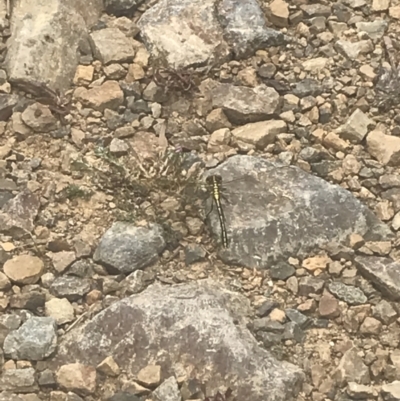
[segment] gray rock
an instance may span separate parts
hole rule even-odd
[[[7,121],[11,116],[13,111],[13,107],[17,104],[18,99],[17,96],[9,94],[0,94],[0,121]]]
[[[388,325],[395,321],[397,317],[397,313],[396,311],[389,302],[385,300],[381,300],[375,307],[374,305],[372,312],[372,316],[379,320],[383,323],[387,325]]]
[[[78,277],[72,276],[60,276],[55,279],[52,283],[50,287],[50,291],[56,296],[60,298],[66,298],[70,301],[76,301],[80,299],[90,291],[91,287],[90,280]]]
[[[284,325],[280,323],[277,321],[272,320],[268,317],[264,317],[264,318],[255,319],[253,323],[253,327],[255,331],[262,331],[276,333],[283,333],[284,329]]]
[[[181,362],[184,354],[184,369],[191,369],[191,373],[201,382],[207,381],[207,389],[214,394],[219,387],[226,386],[226,377],[231,375],[236,378],[232,385],[238,399],[250,398],[254,401],[263,401],[270,398],[276,401],[284,401],[296,396],[304,376],[300,369],[289,363],[275,360],[268,351],[259,347],[255,339],[246,327],[250,306],[248,300],[242,295],[225,290],[217,283],[209,280],[171,286],[152,285],[143,292],[115,303],[98,314],[90,321],[77,330],[72,330],[64,336],[55,360],[51,362],[53,369],[70,361],[97,365],[106,357],[112,355],[119,367],[126,371],[128,375],[136,376],[140,369],[155,357],[163,369],[163,374],[167,377],[174,375],[174,365]],[[160,349],[166,349],[170,351],[160,354]],[[136,361],[132,365],[132,357]]]
[[[299,98],[303,98],[309,96],[317,96],[323,93],[324,89],[320,82],[317,81],[313,79],[307,78],[297,83],[296,83],[293,89],[293,94],[299,97]]]
[[[345,124],[338,128],[337,132],[342,138],[354,143],[360,143],[365,137],[371,127],[375,126],[375,122],[359,109],[356,109],[348,119]]]
[[[58,120],[53,115],[48,107],[43,105],[39,103],[34,103],[26,108],[21,115],[21,119],[25,124],[36,132],[47,133],[57,129],[57,124]]]
[[[110,14],[117,16],[126,15],[130,15],[136,10],[139,5],[143,3],[143,0],[104,0],[104,4],[106,11]]]
[[[218,17],[224,29],[224,37],[230,46],[236,58],[243,58],[253,55],[257,50],[267,48],[273,46],[279,46],[284,44],[285,38],[283,34],[266,26],[264,14],[256,0],[248,0],[244,2],[241,0],[224,0],[217,2],[218,12]]]
[[[371,281],[374,286],[380,290],[382,294],[396,301],[400,300],[400,264],[390,258],[385,257],[365,256],[359,256],[355,258],[355,263],[357,268],[364,277]]]
[[[33,3],[29,0],[22,0],[15,3],[12,13],[11,24],[11,36],[7,44],[6,68],[10,82],[17,84],[26,91],[31,92],[40,87],[43,82],[53,89],[67,90],[74,75],[79,61],[79,46],[84,42],[89,40],[84,16],[90,17],[88,12],[101,15],[100,1],[92,1],[91,6],[79,7],[79,2],[75,2],[77,9],[72,6],[72,2],[67,2],[63,0],[54,0],[50,6],[45,2]]]
[[[343,357],[341,359],[337,368],[333,374],[333,378],[338,384],[342,386],[347,382],[355,382],[363,384],[368,384],[370,380],[369,368],[364,363],[362,359],[358,354],[357,348],[353,347],[344,353]]]
[[[335,49],[344,56],[351,60],[356,60],[360,54],[366,54],[371,53],[374,49],[373,43],[369,40],[363,40],[356,42],[352,42],[344,40],[338,40],[335,44]]]
[[[209,63],[214,63],[218,65],[229,59],[230,48],[224,38],[224,32],[218,21],[218,17],[215,11],[215,0],[161,0],[143,14],[138,23],[142,36],[147,47],[154,57],[164,59],[168,65],[176,69],[193,65],[205,65]]]
[[[373,40],[377,39],[381,39],[385,33],[388,27],[388,22],[382,19],[383,20],[377,20],[370,22],[360,22],[356,23],[356,26],[359,32],[365,32],[368,34],[369,38]]]
[[[94,54],[104,64],[132,62],[135,55],[132,39],[126,36],[117,28],[105,28],[91,33],[91,38],[93,42]]]
[[[318,17],[320,16],[327,17],[331,16],[332,12],[330,6],[328,6],[321,4],[315,3],[317,4],[305,4],[300,6],[300,8],[304,13],[307,18]]]
[[[297,343],[301,343],[305,337],[305,333],[297,323],[291,321],[291,322],[286,323],[284,327],[285,327],[282,337],[283,340],[293,340],[297,342]]]
[[[356,305],[365,304],[368,300],[362,290],[356,287],[349,285],[344,284],[340,282],[331,282],[328,286],[329,291],[338,298],[343,301],[351,305]]]
[[[26,189],[7,202],[0,213],[0,231],[8,234],[16,238],[26,235],[27,232],[32,232],[34,226],[33,222],[37,216],[40,204],[38,197],[34,193],[27,189]]]
[[[4,344],[4,349],[5,355],[13,359],[20,360],[39,361],[51,355],[55,350],[57,345],[56,324],[55,320],[50,317],[32,317],[25,322],[20,328],[10,333],[6,338]]]
[[[297,324],[300,328],[304,329],[311,324],[311,319],[300,312],[298,310],[289,308],[290,309],[285,309],[285,313],[288,318],[293,322]]]
[[[20,393],[29,393],[38,390],[38,387],[35,378],[35,368],[25,368],[23,369],[10,369],[4,370],[0,378],[0,391],[8,391]]]
[[[167,379],[158,387],[154,390],[153,395],[157,398],[155,399],[166,401],[181,401],[182,397],[179,388],[178,383],[175,377],[176,376],[172,376]]]
[[[272,279],[281,280],[285,280],[294,275],[296,271],[296,270],[293,266],[288,263],[284,261],[281,261],[271,266],[270,271],[270,276]]]
[[[220,252],[220,257],[225,261],[253,267],[265,268],[289,257],[306,257],[308,253],[331,242],[346,243],[348,236],[352,233],[358,233],[368,241],[393,237],[390,228],[379,221],[369,209],[346,190],[307,173],[297,167],[280,165],[261,158],[249,156],[233,156],[216,168],[208,171],[207,175],[218,174],[229,184],[224,193],[229,202],[222,200],[230,246]],[[216,213],[212,212],[209,217],[209,222],[212,232],[220,237],[220,222]],[[206,210],[211,210],[208,201],[205,205]]]
[[[272,88],[262,85],[253,88],[242,86],[237,86],[230,84],[222,84],[214,82],[210,83],[211,89],[209,93],[214,108],[222,108],[230,122],[238,124],[260,121],[279,114],[280,98],[278,93]]]
[[[157,260],[159,254],[164,250],[165,244],[161,227],[152,223],[147,227],[139,227],[129,223],[121,222],[115,222],[112,226],[103,236],[94,254],[94,260],[105,265],[107,267],[123,273],[130,273],[136,270],[144,268]]]
[[[308,276],[304,276],[306,277],[301,277],[299,281],[299,287],[298,291],[299,295],[308,297],[311,294],[317,294],[321,293],[323,289],[325,284],[324,280],[323,280],[319,278]]]

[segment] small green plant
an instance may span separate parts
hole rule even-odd
[[[75,199],[80,198],[87,200],[88,199],[92,196],[92,192],[90,190],[84,189],[79,186],[75,184],[72,184],[67,187],[64,190],[66,198],[71,200]]]

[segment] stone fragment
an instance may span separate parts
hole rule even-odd
[[[360,143],[364,139],[367,134],[369,128],[375,125],[374,121],[368,118],[368,116],[359,109],[356,109],[348,119],[345,124],[338,128],[337,132],[342,138],[354,143]]]
[[[331,293],[337,297],[350,305],[356,305],[363,304],[367,302],[367,298],[361,289],[353,286],[344,284],[338,281],[329,283],[328,288]]]
[[[3,372],[0,377],[0,390],[5,392],[7,391],[19,393],[30,393],[34,392],[38,390],[38,386],[36,382],[35,375],[35,369],[30,367],[28,368],[20,369],[16,369],[12,368],[3,370]],[[7,401],[11,400],[7,398]]]
[[[57,337],[55,329],[55,322],[53,318],[47,317],[31,317],[17,330],[13,331],[5,338],[4,345],[4,351],[6,355],[14,359],[18,360],[40,361],[50,356],[55,351],[57,344]]]
[[[382,323],[378,320],[372,317],[367,316],[363,322],[360,327],[360,333],[365,334],[374,335],[378,335],[381,333],[382,327]]]
[[[370,378],[368,366],[365,365],[363,360],[358,354],[357,349],[353,347],[345,352],[339,363],[339,364],[333,375],[334,380],[340,385],[353,381],[362,384],[370,384]]]
[[[96,371],[94,367],[86,365],[79,363],[74,363],[72,364],[64,365],[60,367],[56,374],[56,378],[57,382],[60,386],[68,391],[72,391],[82,395],[86,395],[93,394],[96,389]]]
[[[161,380],[161,366],[157,365],[149,365],[139,371],[137,377],[138,382],[144,386],[148,388],[154,388],[158,386],[160,384]]]
[[[371,40],[363,40],[356,42],[351,42],[344,40],[338,40],[335,44],[335,49],[344,56],[351,60],[356,60],[361,53],[363,55],[371,53],[375,49]]]
[[[369,280],[382,292],[382,294],[393,300],[400,300],[400,267],[399,263],[395,262],[391,258],[374,256],[359,256],[355,258],[356,266],[363,276]]]
[[[371,10],[375,12],[379,12],[388,10],[390,4],[390,0],[373,0],[372,3]]]
[[[274,143],[276,136],[281,133],[287,131],[287,126],[285,122],[280,120],[270,120],[268,121],[263,121],[254,123],[250,123],[243,126],[237,128],[232,131],[232,135],[233,137],[246,143],[249,143],[263,150],[267,145]]]
[[[331,259],[326,255],[319,255],[305,259],[302,263],[302,267],[309,271],[322,270],[324,270],[331,261]]]
[[[52,114],[48,106],[43,105],[39,103],[34,103],[29,106],[22,112],[21,117],[22,121],[30,128],[37,132],[43,133],[47,133],[57,129],[57,125],[58,121],[56,117]]]
[[[339,304],[337,299],[332,295],[328,292],[325,292],[321,298],[319,302],[318,311],[320,316],[324,318],[335,318],[339,316],[340,315]]]
[[[97,370],[107,375],[108,376],[115,377],[119,375],[120,374],[120,370],[117,364],[112,356],[110,356],[106,358],[97,366]]]
[[[102,112],[106,109],[114,110],[123,104],[124,99],[124,95],[117,81],[107,81],[99,86],[94,87],[91,89],[87,89],[80,87],[74,91],[74,97],[79,101],[86,107],[89,107]]]
[[[356,23],[356,26],[359,32],[366,32],[370,39],[374,40],[381,39],[382,37],[385,33],[388,27],[388,22],[382,19],[381,20],[377,20],[370,22],[366,22],[362,21]]]
[[[138,269],[141,269],[157,260],[159,254],[164,249],[165,243],[161,227],[154,225],[150,225],[147,227],[140,227],[129,223],[121,222],[115,222],[112,226],[103,236],[94,254],[94,260],[109,266],[123,273],[130,273]]]
[[[45,315],[54,319],[58,325],[62,325],[70,322],[74,320],[75,316],[74,309],[70,302],[65,298],[61,299],[57,298],[53,298],[45,303]]]
[[[279,94],[272,88],[262,85],[252,88],[241,86],[235,86],[231,84],[224,84],[216,83],[211,89],[210,94],[214,108],[222,108],[229,121],[236,124],[241,124],[251,122],[255,122],[269,118],[278,114],[279,104]]]
[[[76,258],[75,252],[71,251],[62,251],[60,252],[49,252],[48,251],[47,256],[52,260],[53,266],[58,273],[62,273],[71,265],[72,265]]]
[[[55,279],[52,283],[50,287],[51,292],[56,296],[60,298],[65,298],[72,302],[80,299],[89,292],[91,288],[89,279],[72,276],[60,276]]]
[[[107,65],[115,62],[119,63],[132,62],[135,55],[133,44],[133,40],[124,34],[117,28],[105,28],[100,30],[96,30],[90,35],[94,45],[94,54],[96,58],[100,60],[103,64]]]
[[[5,273],[9,279],[18,284],[32,284],[38,282],[43,272],[44,268],[44,264],[41,259],[35,256],[27,255],[18,255],[9,260],[5,263],[3,268]]]
[[[396,166],[400,165],[400,138],[395,136],[387,135],[380,131],[374,130],[368,134],[367,139],[367,149],[370,155],[377,159],[380,162],[385,165],[389,165]]]
[[[274,0],[270,5],[270,12],[271,14],[270,19],[273,24],[278,27],[287,27],[289,24],[289,9],[288,5],[285,1],[281,0]]]
[[[74,84],[78,86],[83,85],[89,85],[92,81],[93,80],[94,68],[92,65],[86,66],[82,65],[78,65],[75,74],[73,81]]]

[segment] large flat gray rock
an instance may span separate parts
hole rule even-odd
[[[209,170],[207,174],[220,174],[227,183],[226,197],[228,201],[222,200],[230,244],[229,248],[219,254],[226,261],[252,267],[266,268],[280,259],[286,259],[291,256],[301,258],[330,242],[345,244],[350,234],[357,233],[361,235],[367,240],[383,240],[392,237],[391,229],[383,223],[362,203],[349,192],[337,185],[333,185],[294,166],[279,165],[261,158],[249,156],[234,156],[213,170]],[[215,209],[209,216],[211,229],[218,237],[220,232],[219,221]],[[208,211],[211,205],[206,205]]]
[[[7,44],[8,48],[5,63],[10,82],[18,85],[28,92],[35,93],[35,86],[40,89],[40,84],[46,84],[52,89],[64,90],[68,89],[74,75],[79,59],[79,46],[86,42],[86,47],[90,50],[85,19],[89,22],[93,21],[93,16],[101,11],[99,0],[92,0],[83,7],[82,0],[60,0],[44,1],[18,0],[13,7],[11,22],[11,36]],[[91,5],[96,6],[89,14],[82,12]]]
[[[120,367],[131,378],[151,362],[161,365],[163,378],[174,375],[174,366],[181,363],[189,376],[206,384],[213,394],[219,388],[230,386],[239,400],[250,399],[254,401],[287,401],[294,400],[305,376],[298,367],[283,361],[278,361],[266,350],[260,347],[255,339],[246,327],[249,304],[247,299],[239,294],[228,291],[213,281],[206,280],[171,286],[153,285],[140,294],[129,297],[108,307],[79,329],[74,329],[64,337],[55,360],[53,369],[65,363],[79,362],[95,366],[108,356],[112,356]]]

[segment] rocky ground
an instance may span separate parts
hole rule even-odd
[[[132,6],[129,16],[111,17],[113,4],[91,31],[92,51],[83,52],[70,89],[63,97],[43,87],[41,99],[10,84],[6,69],[0,70],[1,109],[0,135],[0,227],[0,285],[1,401],[50,401],[166,399],[203,399],[205,394],[184,375],[164,378],[157,351],[132,381],[126,374],[122,355],[109,348],[95,357],[88,353],[102,347],[101,341],[86,348],[86,340],[108,325],[118,325],[119,321],[103,320],[108,307],[121,314],[119,300],[136,293],[142,306],[139,322],[148,310],[157,315],[145,293],[166,313],[189,304],[195,318],[199,304],[179,301],[174,285],[180,282],[188,293],[191,283],[208,278],[243,296],[237,304],[249,303],[247,326],[261,345],[276,358],[270,362],[279,374],[268,376],[270,400],[291,399],[281,389],[299,386],[296,400],[400,400],[400,276],[398,231],[400,227],[400,121],[398,116],[400,4],[389,0],[353,0],[319,3],[274,1],[261,6],[269,21],[271,46],[258,48],[255,40],[244,50],[242,38],[236,41],[234,61],[225,42],[216,49],[213,61],[198,69],[168,66],[153,57],[153,46],[165,33],[155,39],[151,24],[169,13],[163,1],[161,10],[138,20],[151,5]],[[384,234],[380,225],[374,238],[346,228],[342,243],[317,246],[306,255],[295,254],[268,269],[255,269],[249,259],[246,268],[230,264],[216,252],[218,236],[204,221],[204,204],[197,202],[197,166],[211,168],[235,154],[254,156],[298,168],[350,192],[355,212],[367,220],[364,204],[389,228]],[[234,332],[236,326],[218,308],[226,307],[226,299],[207,288],[198,295],[208,301],[201,305]],[[207,58],[206,50],[195,42],[168,54],[177,61]],[[63,340],[62,351],[85,362],[54,367],[53,354]],[[155,282],[171,285],[171,291],[148,286]],[[176,326],[186,315],[169,315]],[[235,389],[234,378],[224,377],[226,386]],[[330,193],[325,185],[315,182],[322,194]],[[74,349],[78,333],[83,348]],[[307,243],[307,238],[296,238],[299,247]],[[343,227],[333,227],[326,223],[327,233]],[[212,33],[216,43],[220,39],[217,29]],[[291,378],[282,379],[285,368]],[[290,183],[297,186],[300,175]],[[295,365],[281,365],[275,359]]]

